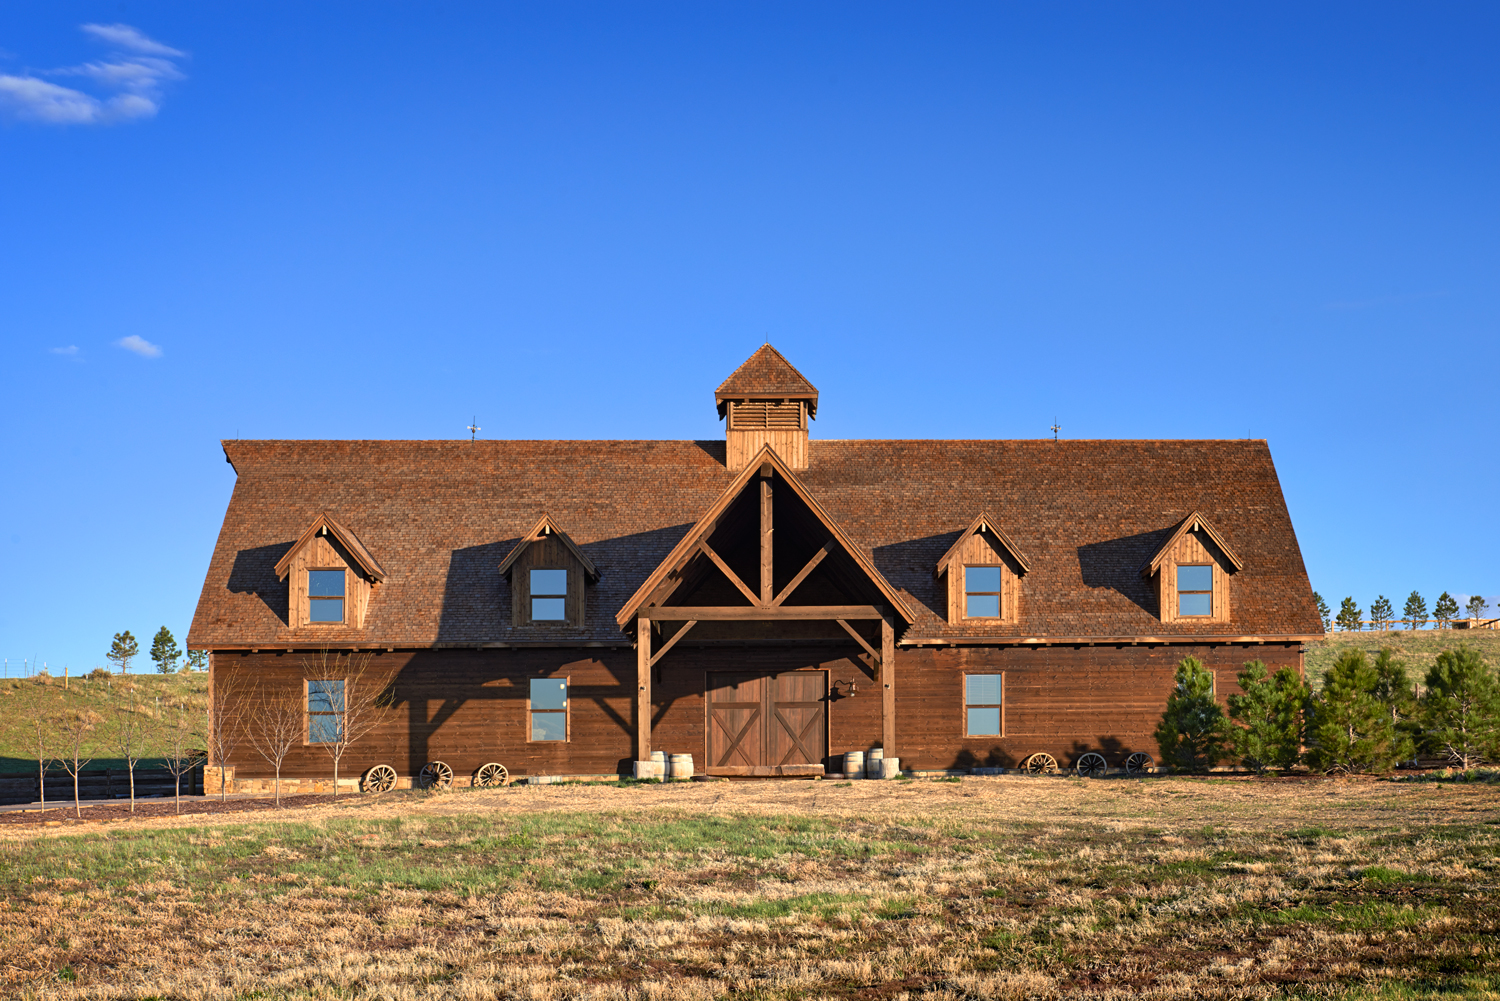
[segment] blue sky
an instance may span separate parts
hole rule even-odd
[[[1497,323],[1500,318],[1500,9],[1492,4],[500,4],[6,3],[0,11],[0,343],[7,406],[0,410],[0,656],[86,670],[99,663],[115,630],[186,632],[233,480],[219,438],[452,438],[476,415],[486,438],[718,438],[712,388],[767,337],[822,390],[816,437],[1042,437],[1056,418],[1066,438],[1268,438],[1315,587],[1329,598],[1500,592],[1495,535]]]

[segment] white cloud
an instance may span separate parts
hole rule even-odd
[[[66,347],[55,347],[50,349],[51,353],[68,356],[75,356],[79,354],[79,348],[75,345],[69,345]]]
[[[137,335],[129,335],[115,342],[120,347],[150,359],[162,355],[162,349],[158,346]]]
[[[110,60],[45,71],[37,75],[0,75],[0,113],[12,118],[58,124],[109,124],[154,116],[158,112],[164,83],[185,78],[173,60],[185,54],[153,40],[129,25],[83,25],[84,32],[127,51],[115,53]],[[50,82],[40,77],[83,77],[109,93],[100,96]]]

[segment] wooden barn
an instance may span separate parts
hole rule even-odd
[[[741,365],[714,393],[726,436],[720,441],[224,441],[237,478],[187,643],[209,652],[222,719],[247,721],[249,700],[295,689],[308,707],[303,736],[284,759],[283,776],[324,777],[343,699],[339,665],[362,663],[382,695],[377,724],[350,747],[342,771],[356,778],[384,764],[404,783],[441,761],[464,783],[485,763],[500,762],[512,776],[631,775],[656,752],[692,755],[697,773],[734,777],[839,773],[845,752],[879,749],[911,771],[1020,767],[1040,752],[1067,768],[1091,751],[1118,769],[1136,752],[1156,754],[1152,735],[1181,657],[1193,655],[1214,671],[1221,700],[1246,659],[1302,667],[1302,644],[1323,634],[1289,513],[1265,441],[818,440],[808,434],[820,402],[814,386],[768,344]],[[247,740],[223,763],[239,781],[272,774]]]

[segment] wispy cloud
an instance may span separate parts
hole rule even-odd
[[[137,335],[129,335],[115,342],[120,347],[144,357],[151,358],[159,357],[162,353],[162,349],[158,346]]]
[[[67,356],[76,356],[80,353],[79,348],[75,345],[69,345],[65,347],[55,347],[50,349],[50,353]]]
[[[158,112],[165,83],[185,78],[174,60],[185,58],[185,53],[153,40],[132,26],[87,24],[81,29],[92,37],[115,47],[105,61],[15,75],[0,74],[0,116],[56,124],[107,124],[152,117]],[[43,77],[79,77],[87,79],[102,93],[96,94],[56,84]]]

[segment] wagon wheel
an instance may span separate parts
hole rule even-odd
[[[446,763],[439,761],[433,761],[423,766],[418,777],[418,783],[423,788],[433,788],[446,789],[451,788],[453,779],[453,771]]]
[[[379,764],[371,768],[366,772],[361,781],[361,787],[364,792],[385,792],[394,789],[397,779],[397,774],[391,766],[384,764]]]
[[[1023,766],[1026,772],[1033,775],[1048,774],[1054,774],[1058,771],[1056,759],[1046,752],[1037,752],[1030,756],[1025,762]]]
[[[1335,765],[1325,771],[1325,775],[1334,778],[1347,778],[1350,773],[1348,768],[1343,765]]]
[[[1127,775],[1138,776],[1151,773],[1155,771],[1154,761],[1150,755],[1145,752],[1134,752],[1127,759],[1125,766]]]
[[[1100,754],[1096,752],[1088,752],[1079,758],[1076,765],[1077,774],[1081,777],[1099,778],[1104,776],[1108,770],[1107,760]]]
[[[504,765],[496,762],[490,762],[480,766],[474,775],[473,784],[482,787],[505,786],[508,782],[508,771]]]

